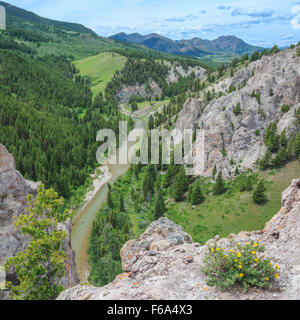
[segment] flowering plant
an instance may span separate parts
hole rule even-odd
[[[241,287],[245,293],[248,291],[249,287],[255,287],[263,289],[271,288],[274,280],[279,278],[279,265],[274,266],[269,258],[264,257],[264,247],[257,242],[253,242],[242,245],[238,243],[233,244],[232,249],[228,250],[216,246],[210,247],[204,258],[202,270],[207,276],[207,285],[211,286],[215,286],[223,290],[227,290],[234,287]]]

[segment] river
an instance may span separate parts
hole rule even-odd
[[[130,164],[122,165],[108,165],[111,175],[111,179],[104,184],[99,190],[96,194],[83,209],[78,212],[73,221],[72,236],[71,235],[72,247],[76,254],[76,265],[77,273],[81,283],[86,282],[90,267],[88,261],[88,255],[89,239],[91,235],[93,223],[99,211],[103,205],[106,201],[108,190],[108,183],[112,184],[130,168]],[[141,119],[134,118],[135,122],[135,128],[144,128],[145,124]],[[130,148],[133,143],[128,143],[128,148]]]

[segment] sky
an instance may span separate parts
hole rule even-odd
[[[36,13],[44,17],[57,20],[80,23],[92,29],[99,35],[108,36],[121,32],[146,34],[155,32],[174,40],[189,39],[196,37],[211,40],[223,35],[234,35],[253,45],[269,47],[276,43],[282,47],[300,41],[300,0],[186,0],[15,0],[5,0],[11,4]]]

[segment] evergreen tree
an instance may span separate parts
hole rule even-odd
[[[193,189],[193,185],[191,185],[193,184],[189,185],[188,193],[187,200],[188,203],[192,203]]]
[[[177,201],[178,202],[183,200],[185,192],[187,191],[187,182],[185,170],[183,166],[182,166],[179,172],[176,176],[174,181],[173,190],[173,194],[175,201]]]
[[[62,198],[58,198],[58,194],[52,189],[46,190],[42,184],[38,190],[38,195],[34,201],[32,194],[28,196],[29,214],[19,215],[16,225],[23,234],[30,237],[29,243],[26,249],[15,256],[8,259],[5,266],[8,271],[12,266],[17,274],[19,285],[11,285],[10,298],[16,300],[54,300],[64,288],[59,283],[62,278],[65,274],[65,268],[66,254],[62,249],[62,245],[67,233],[58,229],[58,223],[64,221],[67,217],[67,212],[62,211],[64,201]]]
[[[202,203],[205,199],[204,195],[203,194],[199,183],[196,183],[193,189],[192,196],[192,205],[198,205]]]
[[[287,147],[287,143],[288,145],[287,141],[286,134],[285,130],[283,130],[280,136],[280,145],[283,147]]]
[[[298,158],[300,155],[300,131],[299,131],[296,136],[295,139],[295,153]]]
[[[291,160],[295,155],[295,141],[293,137],[289,140],[289,142],[287,147],[286,154],[287,160]]]
[[[262,204],[267,200],[265,192],[266,192],[266,188],[264,183],[262,179],[258,184],[253,194],[253,202],[256,204]]]
[[[148,126],[149,130],[153,130],[154,128],[154,119],[152,115],[150,115],[148,123]]]
[[[114,207],[113,201],[112,198],[111,190],[109,189],[107,197],[107,206],[111,209],[115,208]]]
[[[173,165],[170,164],[168,167],[166,174],[164,176],[164,184],[163,182],[164,187],[169,187],[172,182],[174,177],[173,174]]]
[[[265,155],[259,162],[260,169],[263,170],[267,169],[271,164],[272,155],[270,151],[268,149]]]
[[[212,177],[214,180],[217,173],[217,169],[216,164],[213,169],[212,176]]]
[[[120,212],[125,212],[126,210],[125,209],[124,200],[123,193],[120,193]]]
[[[157,196],[155,200],[154,211],[154,215],[156,220],[163,216],[166,211],[165,202],[164,202],[162,190],[160,189],[158,192]]]
[[[224,180],[223,182],[222,172],[219,172],[218,176],[217,177],[216,182],[214,186],[213,191],[215,195],[220,195],[224,193],[225,191]]]
[[[233,111],[236,116],[240,114],[241,112],[241,104],[239,103],[238,102],[236,106],[233,110]]]
[[[284,147],[280,147],[277,154],[276,155],[275,159],[274,160],[274,164],[277,166],[279,166],[283,164],[286,160],[286,149]]]

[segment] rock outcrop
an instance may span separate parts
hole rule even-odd
[[[102,288],[97,288],[87,285],[79,285],[65,291],[59,296],[58,300],[140,300],[144,299],[181,300],[189,299],[196,300],[204,300],[249,299],[254,300],[267,299],[272,300],[291,299],[300,299],[300,179],[292,181],[291,186],[282,194],[282,208],[266,226],[264,230],[253,232],[242,232],[236,236],[232,234],[227,238],[220,240],[218,236],[211,240],[204,246],[191,242],[191,237],[184,232],[182,228],[165,218],[160,219],[152,224],[138,240],[132,240],[125,244],[121,251],[122,262],[125,273],[118,276],[113,282]],[[221,247],[229,248],[231,240],[242,243],[253,241],[258,241],[265,246],[266,254],[272,261],[280,266],[280,277],[275,284],[274,290],[251,290],[246,295],[238,291],[222,292],[216,288],[207,286],[205,276],[201,271],[202,262],[209,245],[215,242]]]
[[[161,89],[155,81],[150,81],[150,85],[151,91],[147,91],[146,89],[146,85],[124,86],[116,95],[116,99],[121,103],[127,103],[130,99],[131,96],[139,96],[145,99],[149,99],[147,98],[150,97],[153,99],[156,97],[160,97],[162,93]]]
[[[26,213],[27,203],[27,195],[30,194],[36,195],[39,184],[24,179],[20,172],[16,170],[15,162],[13,156],[9,154],[5,147],[0,144],[0,265],[3,265],[7,259],[26,249],[29,239],[16,230],[14,222],[22,214]],[[63,244],[63,250],[67,253],[68,259],[66,266],[66,275],[62,280],[61,284],[67,288],[74,286],[79,282],[76,272],[75,261],[75,255],[71,247],[71,221],[66,221],[68,222],[59,225],[60,229],[67,231],[68,235]]]
[[[295,122],[295,112],[300,106],[300,58],[296,54],[296,49],[287,49],[274,55],[266,56],[259,60],[251,63],[245,68],[235,73],[232,78],[228,78],[208,88],[201,94],[199,99],[188,99],[179,115],[175,128],[180,130],[198,127],[205,130],[205,161],[204,176],[210,176],[215,164],[223,173],[226,178],[234,176],[236,166],[240,165],[242,170],[255,168],[256,162],[264,156],[266,149],[263,139],[266,129],[271,122],[277,122],[278,134],[285,130],[288,136],[296,133],[299,128]],[[215,91],[215,98],[206,105],[205,94],[208,90]],[[242,110],[238,116],[234,114],[233,109],[239,102]],[[291,109],[285,113],[280,109],[284,105],[288,105]],[[224,159],[221,152],[225,148],[227,155]],[[260,93],[260,100],[251,93]],[[237,88],[234,92],[228,93],[230,88]],[[235,162],[233,166],[231,159]]]

